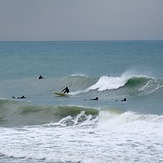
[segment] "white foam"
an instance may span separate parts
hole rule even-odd
[[[159,80],[150,80],[146,83],[147,84],[143,86],[138,90],[142,92],[141,94],[143,95],[146,94],[144,95],[149,94],[150,94],[163,87],[158,81]]]
[[[138,133],[143,132],[150,133],[154,131],[163,134],[163,117],[162,115],[158,116],[159,115],[153,115],[139,114],[132,112],[126,112],[122,114],[117,114],[109,112],[103,111],[102,110],[99,114],[99,118],[98,127],[105,130],[117,130],[125,132],[133,132]]]
[[[0,128],[0,142],[1,146],[0,150],[0,154],[10,158],[18,161],[16,162],[21,162],[21,159],[32,162],[36,162],[37,163],[45,160],[45,162],[80,162],[85,163],[116,162],[135,162],[139,163],[144,162],[155,162],[159,157],[160,163],[163,158],[163,153],[162,155],[163,145],[162,147],[163,142],[162,138],[163,134],[163,116],[147,115],[142,115],[131,112],[128,112],[121,114],[114,113],[106,111],[101,111],[97,121],[94,123],[98,123],[97,127],[89,125],[88,126],[78,125],[70,126],[66,127],[62,126],[36,126],[20,128]],[[82,116],[85,112],[81,112],[74,120],[74,122]],[[84,122],[89,123],[91,119],[91,116],[88,116],[88,122],[87,120]],[[70,115],[67,119],[71,119]]]
[[[102,91],[114,89],[117,89],[124,86],[127,82],[128,80],[128,78],[122,77],[113,77],[107,76],[103,76],[96,82],[98,83],[96,83],[90,87],[89,86],[89,90],[95,90]]]
[[[87,76],[84,74],[71,74],[72,77],[78,76],[83,77]]]

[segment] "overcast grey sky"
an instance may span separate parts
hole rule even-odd
[[[86,40],[127,40],[143,40],[141,39],[149,40],[147,39],[154,40],[159,39],[163,40],[163,0],[0,0],[0,41],[15,40]]]

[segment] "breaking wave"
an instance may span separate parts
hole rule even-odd
[[[119,109],[114,109],[108,108],[106,109],[88,108],[80,106],[40,106],[29,103],[6,100],[0,100],[0,126],[20,126],[41,125],[48,126],[61,127],[81,125],[89,125],[97,126],[104,129],[111,129],[116,128],[119,126],[124,126],[129,124],[133,126],[134,125],[140,125],[141,128],[143,122],[144,125],[142,126],[147,127],[145,126],[148,122],[149,126],[153,125],[154,127],[163,125],[163,116],[161,115],[144,114],[136,113],[129,111],[123,111]]]
[[[99,91],[114,90],[119,89],[124,87],[129,88],[135,89],[137,91],[147,90],[148,88],[148,92],[153,92],[153,91],[158,89],[162,87],[163,87],[163,81],[161,80],[148,77],[138,76],[127,77],[121,76],[123,77],[118,77],[102,76],[97,82],[88,88],[88,90],[95,90]]]
[[[88,89],[93,90],[104,91],[106,90],[117,89],[124,86],[127,82],[127,79],[124,79],[120,77],[116,77],[102,76],[97,82]]]
[[[40,105],[36,105],[31,103],[14,101],[8,100],[2,100],[1,98],[0,103],[0,125],[14,126],[31,125],[35,125],[44,124],[52,122],[57,122],[64,118],[68,116],[75,117],[82,113],[85,115],[82,117],[90,115],[92,118],[93,120],[98,114],[98,110],[96,109],[80,107],[81,106],[52,106]],[[86,119],[84,119],[80,119],[83,121]]]

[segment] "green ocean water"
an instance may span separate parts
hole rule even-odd
[[[31,162],[35,163],[40,162],[59,162],[63,163],[72,162],[81,162],[85,163],[90,162],[96,163],[101,162],[163,162],[163,156],[162,154],[163,146],[162,138],[163,134],[163,103],[162,99],[163,95],[163,41],[74,41],[72,42],[0,42],[0,147],[0,162]],[[54,92],[61,92],[66,86],[70,89],[70,93],[66,96],[62,97],[55,95]],[[37,79],[41,74],[44,79]],[[99,100],[89,100],[97,97]],[[24,99],[17,98],[25,95]],[[122,100],[126,97],[126,101]]]

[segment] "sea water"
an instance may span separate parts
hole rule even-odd
[[[110,162],[115,163],[159,163],[163,162],[163,81],[163,41],[67,41],[56,42],[0,42],[0,162],[7,163],[41,163],[106,163]],[[70,90],[70,94],[61,97],[54,94],[54,92],[60,92],[67,86]],[[37,79],[41,74],[44,79]],[[89,100],[97,97],[99,100]],[[20,100],[21,96],[27,97]],[[123,101],[125,97],[127,101]]]

